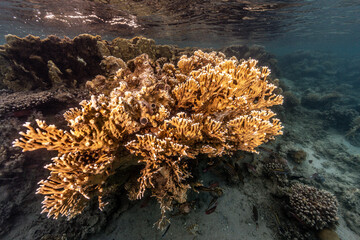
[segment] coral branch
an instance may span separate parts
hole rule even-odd
[[[81,101],[80,108],[69,109],[64,115],[71,131],[64,131],[37,119],[38,128],[31,127],[29,122],[24,125],[29,129],[26,133],[21,132],[22,137],[14,141],[14,146],[22,147],[25,152],[42,148],[58,151],[59,155],[51,160],[54,162],[45,167],[51,171],[50,177],[40,182],[38,193],[46,195],[43,204],[43,211],[56,218],[61,214],[70,218],[82,212],[91,197],[97,196],[99,200],[99,207],[103,208],[104,204],[101,200],[104,186],[109,176],[117,171],[126,171],[126,166],[142,164],[143,167],[138,176],[138,185],[129,188],[131,198],[141,198],[147,189],[151,189],[153,195],[160,204],[162,216],[158,226],[164,226],[167,220],[165,213],[171,209],[174,202],[184,202],[189,188],[187,180],[191,175],[187,164],[199,154],[206,154],[210,157],[220,156],[239,150],[254,152],[256,147],[283,133],[280,121],[274,118],[275,114],[268,108],[274,105],[282,104],[283,97],[273,92],[277,88],[266,80],[271,71],[266,67],[258,69],[256,60],[239,61],[234,57],[226,60],[222,53],[205,53],[198,51],[191,57],[182,56],[176,67],[169,63],[164,64],[154,63],[145,53],[130,61],[107,80],[102,82],[118,82],[118,87],[97,96],[92,96],[90,100]],[[142,158],[123,161],[120,156],[122,151],[126,150],[130,153]]]

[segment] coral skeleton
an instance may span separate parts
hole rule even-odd
[[[149,189],[160,204],[162,216],[158,223],[161,228],[168,220],[165,213],[171,210],[174,202],[185,203],[190,186],[187,181],[191,176],[189,165],[199,153],[214,157],[226,155],[239,150],[256,153],[256,147],[282,134],[282,125],[269,107],[283,103],[283,97],[275,93],[276,86],[266,80],[271,71],[266,67],[258,68],[257,61],[252,59],[239,61],[235,57],[228,59],[221,53],[196,51],[192,57],[182,56],[176,66],[170,63],[160,64],[151,60],[147,55],[143,54],[128,62],[126,67],[119,69],[111,80],[119,83],[109,94],[93,95],[90,100],[85,100],[80,103],[81,107],[71,109],[64,114],[70,131],[62,130],[53,125],[48,125],[43,121],[37,120],[37,128],[32,127],[29,122],[24,125],[29,130],[20,133],[22,137],[14,141],[13,145],[22,148],[24,152],[40,149],[54,150],[59,153],[46,168],[51,171],[48,179],[40,181],[37,193],[45,195],[43,203],[43,212],[47,212],[48,216],[56,218],[61,215],[71,218],[82,212],[92,197],[98,197],[100,210],[107,204],[102,201],[105,184],[108,178],[120,169],[124,169],[128,166],[141,164],[142,168],[136,186],[128,191],[130,199],[138,199],[144,196],[144,192]],[[121,157],[125,151],[136,157],[127,159]]]

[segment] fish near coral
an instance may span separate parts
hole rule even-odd
[[[190,184],[186,181],[191,175],[188,165],[198,154],[205,154],[211,157],[222,156],[238,150],[256,152],[255,148],[281,134],[282,127],[279,119],[274,118],[275,114],[269,107],[283,103],[283,97],[274,93],[276,86],[268,82],[267,78],[271,71],[265,67],[258,69],[256,60],[239,61],[235,58],[226,59],[222,53],[196,51],[192,57],[182,56],[176,66],[166,62],[160,69],[144,54],[128,62],[126,67],[118,70],[112,81],[117,81],[119,85],[108,94],[100,94],[80,103],[81,107],[68,110],[64,115],[71,131],[62,130],[53,125],[47,125],[44,121],[36,120],[38,128],[33,128],[30,123],[26,123],[27,132],[20,132],[22,137],[14,141],[14,146],[21,147],[25,151],[31,151],[43,148],[58,151],[58,156],[52,159],[52,163],[45,167],[52,172],[47,180],[42,180],[37,192],[46,196],[43,202],[43,212],[47,212],[49,217],[57,218],[60,214],[71,218],[82,212],[90,198],[98,196],[100,210],[105,206],[101,197],[105,194],[104,187],[109,177],[118,171],[125,171],[128,166],[142,164],[137,183],[128,188],[130,200],[142,198],[148,188],[160,204],[162,216],[158,226],[163,227],[167,224],[166,212],[171,210],[174,202],[185,203]],[[121,157],[132,154],[137,157]]]

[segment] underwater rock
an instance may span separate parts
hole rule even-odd
[[[346,135],[345,135],[347,139],[352,145],[356,146],[360,146],[360,116],[358,116],[353,118],[350,124],[350,128],[349,129],[346,133]]]
[[[54,99],[54,92],[46,91],[39,92],[32,92],[5,94],[0,95],[1,100],[0,105],[0,117],[4,117],[8,113],[12,113],[13,116],[18,116],[26,114],[26,112],[20,112],[25,110],[33,109],[40,105],[50,101]],[[29,111],[28,115],[31,113]]]
[[[57,234],[55,235],[47,234],[43,236],[39,239],[42,240],[67,240],[66,234],[58,235]]]
[[[63,89],[44,91],[19,92],[11,93],[6,93],[0,94],[0,119],[7,116],[14,117],[23,117],[31,115],[33,111],[41,107],[51,104],[54,108],[56,104],[60,103],[64,103],[69,104],[75,102],[78,97],[81,98],[88,94],[83,92],[76,89],[71,90],[67,88],[68,89]],[[50,111],[54,109],[47,109]]]
[[[322,113],[323,118],[326,119],[328,125],[340,131],[345,133],[350,131],[349,130],[353,128],[353,122],[356,118],[360,116],[359,112],[349,106],[350,107],[346,106],[337,105],[338,104],[334,105],[329,109],[323,112]]]
[[[333,92],[321,95],[321,94],[310,92],[301,98],[301,104],[305,107],[312,109],[318,109],[323,110],[327,108],[330,108],[335,102],[341,98],[340,94],[336,92]]]
[[[29,35],[23,39],[14,35],[7,35],[6,38],[7,43],[3,46],[4,50],[3,54],[7,60],[12,72],[10,77],[3,80],[3,84],[15,91],[20,91],[38,89],[49,89],[60,84],[70,87],[77,83],[79,83],[100,73],[99,64],[103,57],[97,46],[97,42],[101,40],[99,36],[92,36],[87,34],[83,34],[76,37],[72,40],[66,37],[62,39],[55,36],[49,36],[42,40],[38,37]]]
[[[291,91],[284,91],[282,95],[284,96],[284,102],[283,106],[287,109],[291,110],[300,105],[300,99]]]
[[[49,76],[50,81],[53,88],[57,88],[61,86],[63,83],[62,78],[61,80],[61,75],[63,75],[63,74],[60,70],[55,64],[52,60],[49,60],[47,65],[49,70],[48,74]]]
[[[332,55],[327,53],[319,52],[302,51],[298,51],[285,56],[280,60],[281,68],[285,76],[291,79],[301,79],[309,77],[321,80],[325,79],[329,80],[337,76],[340,67],[339,66],[338,61],[335,61],[336,58]]]
[[[7,84],[3,83],[8,81],[8,79],[13,78],[13,72],[11,68],[7,59],[3,56],[4,52],[3,47],[4,46],[0,45],[0,80],[1,78],[0,85],[0,89],[4,89],[8,87],[5,85]]]
[[[358,213],[359,212],[355,212],[352,210],[350,211],[345,211],[344,218],[347,224],[347,225],[350,229],[358,234],[360,234],[360,217]]]
[[[288,152],[288,156],[294,161],[299,164],[305,161],[307,156],[307,153],[303,150],[291,150]]]
[[[150,58],[154,60],[159,58],[164,57],[170,60],[175,60],[176,56],[176,48],[172,46],[162,45],[156,45],[154,40],[142,37],[134,37],[136,38],[128,39],[120,38],[116,38],[109,43],[108,47],[112,56],[119,58],[125,61],[128,61],[142,54],[147,54]]]
[[[105,56],[103,60],[101,61],[100,66],[104,72],[105,76],[110,77],[110,76],[114,76],[119,69],[125,69],[127,66],[125,62],[120,58],[119,58],[112,56]]]
[[[246,59],[251,58],[256,59],[258,60],[260,65],[264,66],[268,66],[271,69],[273,78],[276,78],[280,76],[280,71],[278,67],[278,63],[276,57],[272,54],[266,51],[264,46],[256,45],[251,46],[243,45],[235,45],[229,47],[221,48],[219,51],[223,52],[227,57],[235,56],[236,58],[241,59]]]
[[[102,64],[110,64],[104,70],[104,65],[99,65],[102,60],[107,56],[120,58],[125,61],[127,61],[143,53],[147,53],[154,60],[161,57],[165,57],[170,60],[175,60],[178,52],[175,47],[163,45],[156,45],[154,40],[141,37],[130,39],[117,38],[110,42],[102,40],[100,36],[94,36],[87,34],[83,34],[71,39],[66,37],[62,39],[55,36],[49,36],[44,39],[30,35],[24,38],[21,38],[14,35],[6,35],[7,44],[1,46],[0,65],[0,74],[3,80],[0,84],[14,91],[19,91],[39,89],[45,90],[62,85],[70,88],[76,85],[82,84],[100,74],[107,74],[113,64],[109,59]]]
[[[334,230],[328,229],[324,229],[320,231],[319,231],[317,235],[319,239],[320,240],[341,240],[340,238]]]
[[[280,156],[281,155],[272,151],[273,150],[262,148],[266,151],[270,152],[269,156],[264,158],[261,162],[261,169],[262,173],[271,178],[275,178],[279,183],[284,183],[288,181],[287,178],[291,173],[291,169],[289,168],[288,161],[284,158]]]
[[[1,171],[0,169],[0,178],[4,178],[4,179],[13,177],[17,174],[19,174],[23,172],[23,167],[25,160],[25,159],[24,155],[20,153],[17,153],[10,156],[10,155],[11,154],[2,155],[7,157],[5,160],[3,157],[0,160]],[[1,150],[7,149],[3,147]],[[4,152],[0,153],[4,154]]]
[[[192,55],[197,48],[180,48],[175,46],[163,45],[156,45],[154,40],[142,37],[135,37],[131,39],[116,38],[111,41],[102,40],[100,36],[94,36],[87,34],[83,34],[72,39],[65,37],[62,39],[56,36],[49,36],[44,39],[31,35],[21,38],[14,35],[6,35],[7,44],[0,46],[0,74],[1,78],[0,87],[10,89],[14,91],[22,91],[39,89],[44,90],[54,88],[60,86],[70,88],[77,87],[92,79],[97,75],[102,75],[115,74],[111,69],[115,67],[114,62],[109,59],[116,58],[126,62],[144,53],[148,55],[154,61],[160,58],[165,58],[167,62],[171,62],[176,63],[182,55]],[[242,45],[222,49],[227,56],[235,56],[239,58],[247,59],[251,57],[259,60],[260,65],[269,66],[273,71],[272,77],[276,77],[278,74],[277,62],[274,56],[266,52],[263,46],[254,46],[250,47]],[[202,49],[206,52],[210,52],[210,49]],[[102,62],[101,66],[98,65]]]
[[[109,94],[116,86],[117,88],[118,82],[113,80],[115,79],[113,78],[120,69],[125,69],[127,68],[127,64],[121,59],[113,56],[105,56],[103,60],[101,61],[100,65],[104,73],[104,75],[98,75],[93,79],[91,81],[87,81],[85,85],[86,89],[88,89],[90,93],[95,95],[102,94]]]

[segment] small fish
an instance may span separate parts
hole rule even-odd
[[[284,169],[275,169],[271,171],[276,174],[281,174],[285,175],[289,174],[289,171]]]
[[[218,198],[217,197],[213,197],[213,198],[209,204],[207,209],[209,209],[213,206],[216,206],[217,204],[217,200]]]
[[[212,213],[216,210],[217,204],[215,206],[211,208],[206,210],[205,212],[207,215]]]
[[[290,180],[295,180],[300,179],[305,177],[301,176],[292,175],[287,178]]]
[[[211,162],[207,164],[209,165],[205,168],[203,170],[204,173],[208,172],[210,170],[218,165],[220,165],[218,164],[222,161],[218,161],[216,162]]]
[[[249,163],[245,163],[246,166],[249,171],[250,173],[250,171],[256,174],[258,173],[254,165],[253,165]]]
[[[213,197],[213,198],[210,202],[208,206],[206,211],[205,212],[206,214],[210,214],[214,212],[218,204],[217,199],[219,198],[217,197]]]
[[[235,166],[234,166],[228,162],[224,161],[224,167],[226,171],[227,171],[230,176],[232,181],[235,182],[239,182],[240,180],[237,172]]]
[[[214,197],[218,198],[222,196],[223,194],[223,192],[221,188],[218,187],[214,188],[212,192],[209,193]]]
[[[219,186],[219,183],[217,182],[215,182],[211,184],[210,183],[209,188],[215,188]]]
[[[236,174],[236,171],[235,166],[234,166],[228,162],[225,161],[224,164],[225,162],[225,167],[230,173],[235,174]]]
[[[161,238],[163,238],[165,236],[169,229],[171,225],[170,223],[166,228],[164,232],[165,233],[163,233]]]
[[[270,205],[269,209],[270,207],[270,210],[274,216],[275,218],[276,226],[277,224],[279,233],[283,234],[284,232],[285,234],[285,229],[281,226],[280,221],[278,215],[272,207]]]
[[[30,109],[24,109],[26,110],[21,110],[15,111],[10,114],[11,117],[16,117],[18,118],[27,116],[32,115],[30,114],[34,111]]]
[[[256,206],[254,204],[252,209],[253,213],[253,220],[255,221],[256,225],[256,229],[260,228],[259,227],[258,222],[258,211]]]
[[[211,192],[213,191],[214,190],[208,187],[202,186],[197,186],[194,188],[198,191]]]
[[[147,207],[150,201],[151,197],[151,195],[147,195],[149,196],[146,196],[144,200],[142,202],[140,206],[140,208],[142,208]]]
[[[322,175],[318,173],[314,173],[311,177],[310,175],[310,179],[314,179],[316,181],[320,183],[322,183],[326,180],[325,179]]]

